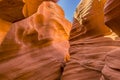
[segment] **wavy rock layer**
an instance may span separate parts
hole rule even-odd
[[[118,63],[120,62],[120,61],[119,57],[116,57],[120,55],[120,47],[119,49],[120,43],[120,39],[118,38],[114,40],[108,37],[105,37],[105,35],[111,34],[109,29],[104,23],[104,14],[103,10],[104,6],[104,1],[100,0],[82,0],[78,6],[75,13],[74,17],[75,17],[70,35],[70,53],[71,57],[69,62],[67,62],[63,73],[62,80],[120,80],[120,78],[117,76],[120,76],[120,70],[119,72],[120,66]],[[108,0],[110,1],[112,0]]]
[[[110,32],[109,31],[109,30],[104,23],[104,14],[103,9],[104,5],[103,7],[104,3],[104,0],[100,1],[102,0],[82,0],[77,7],[76,11],[74,15],[74,16],[79,22],[81,26],[84,26],[80,28],[82,29],[82,28],[86,29],[83,31],[85,31],[85,35],[83,36],[88,35],[101,35],[101,34],[105,35]],[[89,34],[86,34],[87,33]]]
[[[105,15],[105,22],[107,26],[113,30],[116,34],[120,36],[120,1],[118,0],[107,0],[105,7],[105,11],[104,9]],[[120,74],[120,64],[117,63],[120,63],[120,48],[119,48],[115,50],[113,50],[113,51],[109,53],[108,57],[106,59],[107,64],[105,65],[103,71],[102,71],[104,75],[104,79],[107,80],[120,80],[120,76],[119,78]]]
[[[39,6],[39,7],[37,12],[31,16],[21,21],[17,22],[12,25],[11,29],[2,43],[0,47],[0,80],[59,80],[61,76],[65,63],[69,58],[68,50],[69,46],[68,40],[69,34],[71,27],[71,23],[65,19],[63,10],[55,3],[48,1],[44,2]]]
[[[120,35],[120,1],[118,0],[107,0],[104,12],[105,12],[105,22],[107,26],[108,24],[108,28],[109,27],[115,32],[119,35]]]
[[[0,0],[0,18],[7,21],[11,22],[15,22],[24,18],[22,12],[23,3],[22,0]]]

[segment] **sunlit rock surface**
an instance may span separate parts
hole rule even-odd
[[[0,44],[1,44],[4,38],[9,30],[12,23],[8,22],[4,20],[0,19]]]
[[[81,26],[86,26],[84,27],[86,32],[87,33],[89,34],[85,34],[86,36],[89,35],[87,36],[94,35],[102,35],[100,34],[106,35],[110,32],[109,30],[104,23],[104,15],[103,8],[104,2],[103,2],[104,0],[103,1],[99,0],[82,0],[77,7],[76,11],[74,15],[74,16],[79,22]],[[83,37],[85,37],[84,35]]]
[[[22,10],[23,4],[22,0],[0,0],[0,18],[7,21],[12,22],[18,21],[24,18],[23,13],[22,15]]]
[[[8,26],[6,22],[9,22],[7,23],[11,22],[13,23],[18,21],[20,20],[25,18],[23,17],[28,17],[30,16],[36,12],[37,12],[37,9],[40,4],[44,1],[47,1],[45,0],[10,0],[12,1],[8,0],[0,0],[0,44],[3,39],[4,39],[5,35],[10,28],[10,27],[9,23]],[[46,0],[49,1],[57,2],[59,0]],[[4,31],[3,29],[4,27]]]
[[[72,25],[72,29],[70,35],[70,49],[69,49],[71,57],[69,61],[67,62],[63,73],[62,80],[120,80],[119,76],[120,76],[119,70],[120,65],[119,64],[120,60],[118,56],[119,56],[120,50],[119,45],[120,47],[120,40],[119,38],[115,38],[115,40],[110,37],[105,37],[112,34],[113,32],[105,25],[104,20],[104,14],[103,10],[105,1],[99,0],[82,0],[77,7],[77,8],[74,15],[74,20]],[[116,17],[118,15],[117,13]],[[112,0],[107,0],[110,1]],[[118,3],[120,3],[119,1]]]
[[[21,21],[15,22],[17,23],[12,24],[12,26],[6,37],[0,46],[0,80],[59,80],[61,76],[65,63],[69,58],[69,54],[68,50],[69,48],[69,44],[68,40],[69,34],[71,27],[71,23],[67,20],[65,19],[63,10],[57,4],[50,1],[44,1],[39,7],[36,13],[35,13],[31,16]]]
[[[57,2],[59,0],[23,0],[23,1],[25,4],[23,8],[23,13],[25,17],[26,17],[30,16],[36,12],[37,12],[38,6],[44,1],[50,1]]]

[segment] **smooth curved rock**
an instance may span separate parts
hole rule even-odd
[[[17,22],[12,25],[11,29],[4,40],[0,46],[0,79],[5,80],[51,80],[59,80],[61,76],[65,63],[69,58],[69,54],[68,50],[69,48],[69,44],[68,40],[69,34],[71,27],[71,23],[67,20],[65,18],[63,14],[64,13],[60,6],[57,5],[57,4],[50,1],[45,1],[47,2],[43,2],[39,7],[37,12],[31,16],[21,21]]]
[[[38,6],[44,1],[50,1],[57,2],[59,0],[23,0],[23,1],[25,4],[23,8],[23,13],[25,17],[29,17],[30,16],[36,12],[37,12]]]
[[[120,80],[120,76],[119,78],[120,74],[120,63],[119,65],[120,61],[120,48],[116,48],[116,49],[110,52],[109,53],[106,57],[105,62],[106,63],[102,71],[103,75],[104,75],[102,80]]]
[[[15,22],[20,20],[24,18],[23,13],[22,15],[22,10],[23,4],[22,0],[1,0],[0,3],[0,18],[7,21],[11,22]]]
[[[104,75],[102,80],[120,80],[120,76],[119,78],[120,74],[120,63],[119,65],[120,61],[120,48],[116,48],[116,49],[110,52],[109,53],[106,57],[105,62],[106,63],[102,71],[103,75]],[[118,0],[107,0],[104,11],[105,11],[105,22],[107,26],[113,30],[116,34],[120,36],[120,27],[119,29],[120,21],[120,10],[119,12],[120,6],[120,1]]]
[[[119,80],[119,78],[115,77],[119,75],[119,69],[114,77],[107,74],[112,72],[105,72],[108,69],[104,66],[108,65],[112,64],[112,60],[110,60],[110,56],[107,56],[116,50],[117,49],[118,49],[116,53],[115,54],[119,53],[120,47],[119,49],[120,43],[120,38],[118,38],[114,40],[110,37],[107,37],[105,36],[111,34],[110,29],[105,25],[104,20],[104,14],[103,10],[104,6],[104,1],[98,0],[82,0],[78,6],[75,13],[74,17],[74,21],[72,25],[72,29],[70,35],[70,49],[69,49],[71,57],[69,61],[67,62],[63,73],[62,80]],[[116,62],[114,63],[116,68],[118,66]],[[115,59],[119,61],[119,58]],[[115,57],[111,58],[114,59]]]

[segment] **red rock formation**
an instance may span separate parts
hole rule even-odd
[[[62,80],[120,80],[120,79],[118,76],[120,75],[119,70],[119,66],[120,65],[115,63],[119,63],[119,57],[115,56],[119,54],[120,48],[119,50],[120,42],[120,38],[113,40],[109,37],[105,37],[106,35],[111,34],[110,30],[109,29],[104,23],[104,14],[103,10],[104,0],[101,4],[101,0],[82,0],[82,1],[78,6],[75,13],[74,17],[75,17],[70,35],[70,53],[71,57],[69,61],[67,62],[63,73]],[[111,67],[117,69],[118,69],[118,70],[113,70],[110,68],[108,67]],[[112,74],[114,71],[114,76],[112,76]],[[108,65],[110,66],[105,66]],[[114,54],[116,55],[113,55]],[[113,60],[115,61],[112,61]]]
[[[119,78],[120,74],[120,63],[119,65],[120,61],[120,48],[119,48],[117,49],[116,49],[110,52],[106,57],[106,64],[103,69],[103,71],[102,69],[103,75],[104,75],[102,80],[120,80],[120,76]],[[118,0],[107,0],[105,7],[105,11],[104,9],[105,13],[105,21],[106,25],[110,28],[115,32],[116,32],[116,34],[120,36],[120,27],[119,29],[120,25],[120,1]]]
[[[9,29],[10,29],[11,23],[9,22],[15,22],[20,20],[24,18],[23,13],[22,15],[22,10],[23,4],[22,0],[0,0],[0,43],[1,43]]]
[[[66,61],[69,57],[68,50],[69,46],[68,39],[71,26],[71,23],[69,22],[65,19],[63,10],[56,4],[50,1],[45,1],[47,2],[43,2],[39,7],[37,12],[31,16],[21,21],[17,22],[12,25],[11,29],[8,33],[6,37],[0,46],[0,80],[59,80],[62,73],[63,67]]]
[[[13,22],[23,19],[24,17],[22,13],[22,10],[23,4],[22,0],[0,0],[0,18],[7,21],[12,22]]]
[[[34,13],[37,12],[37,9],[40,4],[44,1],[46,0],[31,0],[33,1],[29,0],[24,0],[25,4],[23,9],[22,11],[23,3],[23,1],[21,0],[13,0],[11,1],[7,0],[3,0],[1,1],[0,2],[0,43],[1,43],[5,36],[7,32],[10,28],[9,22],[15,22],[20,20],[24,18],[23,15],[23,14],[26,15],[26,17],[28,17]],[[50,1],[56,2],[59,0],[47,0]],[[21,12],[23,11],[23,13]],[[28,7],[25,7],[26,6]]]
[[[107,0],[104,12],[105,12],[105,22],[108,27],[109,27],[115,32],[119,35],[120,35],[120,29],[119,31],[120,28],[120,24],[119,26],[120,22],[120,1],[118,0]]]

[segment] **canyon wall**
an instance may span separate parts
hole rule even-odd
[[[106,25],[110,28],[115,32],[118,34],[116,35],[120,35],[120,30],[119,26],[120,22],[119,24],[120,18],[120,14],[119,16],[120,12],[120,4],[119,0],[107,0],[104,11],[105,13],[105,21]]]
[[[120,80],[119,75],[120,77],[120,70],[119,72],[120,67],[119,63],[120,61],[119,56],[120,58],[120,47],[119,49],[120,44],[119,33],[118,35],[119,30],[118,25],[119,27],[119,14],[120,10],[118,10],[120,1],[116,0],[107,0],[106,4],[105,1],[106,0],[81,0],[76,9],[74,16],[74,20],[72,25],[72,29],[70,33],[70,38],[69,43],[70,41],[70,47],[69,51],[70,55],[71,56],[69,61],[67,62],[62,76],[62,80]],[[105,8],[104,10],[104,6],[105,4]],[[118,13],[113,13],[116,12]],[[105,23],[104,21],[105,18]],[[105,13],[105,17],[104,15]],[[106,26],[105,24],[106,22]]]
[[[74,18],[72,25],[65,17],[64,11],[62,9],[57,3],[58,0],[11,0],[13,1],[5,0],[0,0],[0,58],[0,80],[120,80],[119,75],[120,77],[120,47],[119,49],[120,43],[120,39],[119,37],[120,33],[119,29],[120,15],[120,4],[119,0],[81,0],[77,7],[75,12],[73,16]]]
[[[71,27],[71,23],[65,18],[64,13],[64,12],[60,6],[55,3],[51,1],[44,1],[39,5],[37,10],[35,13],[28,17],[22,20],[12,23],[11,27],[8,32],[6,36],[0,46],[0,80],[59,80],[63,71],[63,68],[66,62],[69,58],[69,54],[68,50],[69,48],[69,44],[68,40]]]

